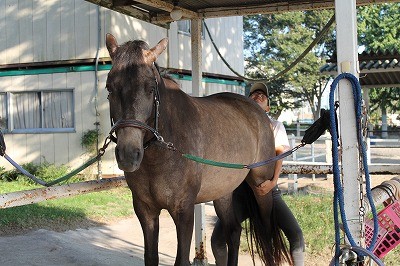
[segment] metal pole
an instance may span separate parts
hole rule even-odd
[[[192,66],[192,95],[197,97],[201,96],[202,89],[202,53],[201,36],[201,32],[202,20],[198,19],[192,19],[191,22],[191,32]],[[194,258],[193,265],[208,265],[206,253],[206,245],[205,222],[205,207],[204,202],[200,204],[195,205],[195,249],[196,253]]]
[[[351,85],[347,80],[341,80],[339,84],[339,95],[340,113],[339,113],[341,133],[342,163],[342,175],[344,190],[345,209],[347,217],[350,232],[358,245],[365,246],[365,241],[362,237],[362,233],[364,226],[360,218],[359,212],[360,206],[360,192],[365,193],[360,191],[359,171],[359,154],[357,144],[356,126],[354,104]],[[356,9],[356,0],[335,0],[336,29],[337,33],[337,51],[338,73],[348,72],[358,77],[358,59]]]

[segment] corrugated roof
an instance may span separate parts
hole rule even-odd
[[[360,82],[361,86],[366,87],[400,87],[400,53],[396,50],[391,51],[385,50],[379,50],[377,51],[371,51],[367,52],[365,51],[359,55]],[[338,70],[337,69],[337,58],[332,58],[329,62],[320,68],[320,73],[328,75],[336,75]]]
[[[272,13],[274,14],[283,12],[305,10],[328,9],[334,8],[335,4],[335,0],[314,0],[312,1],[302,0],[202,0],[98,0],[85,0],[87,1],[139,19],[151,23],[166,27],[172,20],[169,13],[175,8],[181,9],[183,15],[181,19],[195,19],[232,16],[240,16]],[[362,85],[374,87],[379,86],[399,86],[400,82],[400,73],[399,58],[384,58],[390,55],[385,52],[372,53],[377,56],[381,56],[380,59],[374,59],[362,60],[360,56],[360,68],[361,70],[360,81]],[[356,5],[363,5],[394,2],[400,2],[400,0],[357,0]],[[336,63],[332,62],[327,64],[321,68],[321,72],[325,74],[335,74],[337,71]]]
[[[183,12],[183,19],[208,18],[230,16],[237,16],[261,14],[272,13],[276,14],[281,12],[305,10],[326,9],[333,9],[335,5],[335,0],[315,0],[311,1],[303,0],[214,0],[120,0],[85,0],[87,1],[142,20],[163,26],[168,26],[168,23],[172,21],[170,13],[175,6]],[[357,5],[362,5],[393,2],[399,2],[399,0],[356,0]]]

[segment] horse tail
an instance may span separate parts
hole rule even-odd
[[[254,266],[255,264],[255,254],[257,253],[264,264],[268,266],[279,265],[286,261],[291,265],[293,264],[289,251],[281,230],[278,226],[276,214],[273,207],[270,219],[270,224],[266,226],[263,224],[262,217],[259,210],[257,202],[252,190],[248,184],[244,181],[246,189],[245,189],[247,196],[245,197],[249,218],[245,223],[245,230],[249,248],[249,251],[253,261]]]

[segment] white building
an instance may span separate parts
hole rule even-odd
[[[104,87],[107,74],[111,66],[109,56],[105,44],[105,33],[112,33],[120,43],[134,39],[141,39],[153,46],[162,38],[169,37],[169,45],[167,51],[157,60],[161,67],[172,69],[185,92],[191,94],[191,55],[189,21],[172,22],[169,29],[156,26],[95,5],[82,0],[49,0],[45,1],[25,0],[0,0],[0,123],[7,147],[7,154],[20,164],[31,162],[38,163],[49,162],[57,165],[66,164],[74,169],[93,156],[81,144],[81,138],[86,131],[98,128],[101,134],[100,146],[110,129],[108,103]],[[221,52],[234,69],[240,73],[244,73],[242,17],[206,19],[206,21]],[[224,64],[215,51],[208,36],[203,37],[203,73],[207,73],[204,77],[200,91],[203,96],[221,91],[231,91],[244,94],[244,85]],[[101,170],[103,174],[120,174],[115,164],[113,145],[102,159]],[[11,168],[6,160],[0,160],[0,166]],[[97,167],[92,167],[91,171],[97,174]]]

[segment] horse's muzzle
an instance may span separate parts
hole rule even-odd
[[[118,164],[118,168],[125,172],[132,172],[136,171],[139,167],[143,158],[143,149],[136,148],[131,146],[127,146],[119,147],[119,145],[117,145],[115,149],[115,153],[117,162]]]

